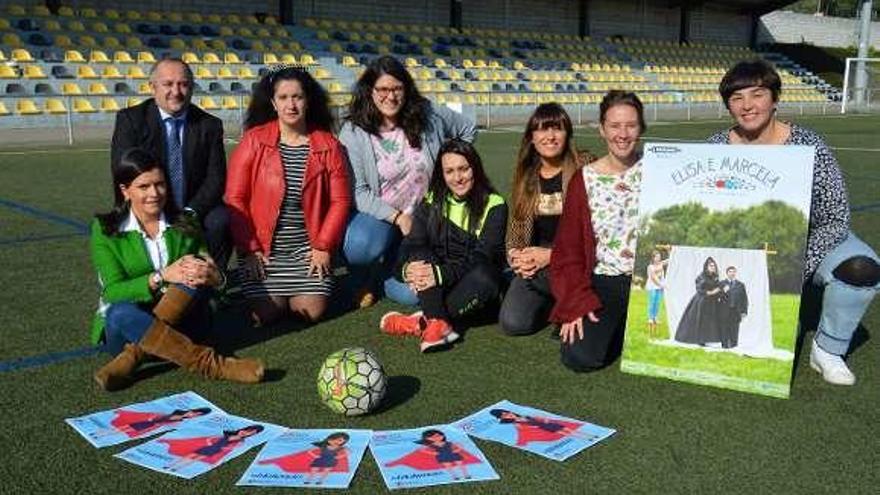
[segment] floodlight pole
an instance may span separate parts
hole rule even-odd
[[[861,6],[861,21],[859,37],[859,43],[857,57],[861,59],[865,59],[869,56],[870,36],[870,32],[872,12],[872,0],[863,0]],[[859,60],[856,68],[855,91],[855,102],[858,106],[862,106],[865,102],[867,89],[867,68],[864,60]]]
[[[853,61],[854,61],[858,64],[863,64],[866,62],[880,62],[880,58],[865,58],[851,57],[846,59],[843,86],[843,92],[841,102],[841,108],[840,113],[845,114],[846,112],[846,107],[850,96],[849,81],[850,68]],[[864,83],[863,88],[867,92],[867,83]]]

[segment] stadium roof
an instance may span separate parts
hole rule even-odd
[[[762,15],[796,2],[793,0],[742,0],[720,1],[698,0],[672,0],[670,4],[676,7],[686,5],[693,7],[705,4],[731,8],[743,14],[755,14]]]

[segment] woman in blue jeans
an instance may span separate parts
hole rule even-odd
[[[392,56],[382,56],[371,62],[356,83],[348,114],[338,137],[346,149],[351,169],[356,208],[347,228],[343,245],[343,251],[349,266],[356,270],[384,260],[386,267],[381,280],[389,279],[388,265],[396,260],[396,251],[402,237],[409,234],[412,224],[412,212],[426,194],[440,145],[448,139],[456,138],[469,142],[474,140],[476,132],[473,122],[444,107],[433,105],[420,94],[406,68]],[[366,281],[367,286],[360,288],[358,305],[369,306],[375,299],[372,281]],[[415,304],[410,293],[397,294],[404,303]],[[394,289],[389,287],[391,297],[396,299]]]
[[[722,99],[737,124],[708,138],[711,143],[746,144],[805,145],[815,147],[811,209],[805,263],[805,282],[824,287],[821,316],[811,350],[810,365],[829,383],[840,385],[853,385],[856,379],[843,358],[848,352],[854,332],[880,286],[880,260],[875,252],[851,231],[850,210],[844,179],[835,157],[821,136],[806,127],[776,119],[776,108],[781,90],[781,80],[777,72],[764,61],[740,62],[729,70],[720,83],[719,89]]]

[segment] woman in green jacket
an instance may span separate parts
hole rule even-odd
[[[108,350],[117,355],[96,373],[95,379],[103,389],[112,390],[124,387],[146,353],[165,359],[206,377],[251,383],[262,380],[263,364],[257,360],[228,358],[217,355],[212,348],[194,344],[187,335],[178,330],[188,317],[209,295],[209,291],[223,282],[221,273],[211,259],[204,254],[205,248],[196,230],[187,228],[185,218],[178,219],[172,203],[167,201],[167,188],[163,172],[157,160],[144,150],[132,149],[125,152],[113,171],[115,206],[109,213],[96,215],[91,228],[91,253],[101,286],[101,304],[92,329],[92,343],[104,341]]]

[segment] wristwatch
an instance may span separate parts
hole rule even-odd
[[[162,287],[164,280],[161,271],[157,270],[151,275],[150,280],[151,285],[154,285],[158,289]]]

